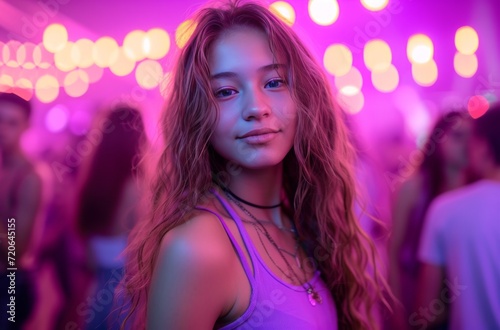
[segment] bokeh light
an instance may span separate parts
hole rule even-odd
[[[26,52],[27,54],[26,46],[23,44],[21,44],[16,51],[15,56],[16,54],[16,61],[18,66],[22,66],[25,63],[27,55]]]
[[[92,56],[92,52],[94,44],[90,39],[83,38],[76,41],[73,46],[71,52],[71,58],[73,63],[78,67],[83,68],[87,68],[94,64],[94,61]]]
[[[166,72],[163,77],[159,85],[159,90],[162,97],[166,98],[167,95],[169,91],[170,85],[172,83],[172,79],[171,72]]]
[[[59,84],[56,78],[51,75],[47,74],[40,77],[37,81],[35,85],[35,95],[41,102],[45,103],[49,103],[53,101],[58,97],[59,93]]]
[[[64,88],[66,92],[69,96],[76,97],[80,97],[86,93],[89,87],[89,78],[86,72],[80,68],[76,70],[72,71],[67,74],[64,80]]]
[[[15,82],[15,86],[19,87],[20,88],[28,90],[33,89],[33,85],[31,81],[25,78],[20,78]]]
[[[399,74],[396,68],[391,64],[386,70],[382,71],[376,70],[371,72],[371,79],[373,85],[378,91],[388,93],[394,91],[397,87],[399,83]]]
[[[17,55],[16,55],[19,48],[22,47],[22,43],[16,40],[10,40],[10,41],[6,43],[3,49],[2,55],[4,64],[9,67],[14,68],[16,68],[20,66],[20,65],[17,60]]]
[[[126,54],[124,48],[117,48],[112,55],[111,64],[109,68],[116,76],[125,76],[131,73],[135,66],[135,61],[131,60]]]
[[[31,70],[35,68],[36,66],[34,62],[34,55],[36,48],[37,50],[37,45],[34,44],[30,42],[26,42],[24,45],[23,50],[24,50],[24,54],[20,54],[20,50],[18,50],[18,55],[17,53],[18,61],[19,63],[19,57],[23,57],[24,55],[24,61],[23,59],[22,67],[25,69]]]
[[[309,14],[313,22],[319,25],[326,26],[333,24],[337,19],[339,15],[339,6],[337,0],[309,0],[308,9]]]
[[[383,9],[387,6],[388,2],[388,0],[361,0],[362,5],[367,9],[373,11],[378,11]]]
[[[390,48],[388,44],[382,40],[376,39],[372,40],[365,44],[363,52],[363,56],[365,64],[368,69],[372,71],[374,70],[383,71],[387,70],[391,64],[392,60],[392,53]]]
[[[10,57],[10,50],[9,48],[5,43],[0,50],[1,50],[1,52],[0,56],[3,64],[5,64],[9,61]]]
[[[480,95],[476,95],[474,96],[473,96],[469,99],[467,107],[468,107],[468,111],[472,118],[476,119],[480,117],[486,113],[489,108],[490,105],[488,101],[484,96]]]
[[[95,65],[91,66],[91,67],[84,69],[87,74],[89,78],[89,82],[92,83],[94,83],[98,81],[102,78],[104,71],[104,69]]]
[[[141,30],[134,30],[129,33],[126,36],[123,43],[123,48],[127,57],[135,62],[143,60],[146,56],[144,49],[144,45],[146,36],[146,32]]]
[[[64,105],[58,104],[50,109],[47,113],[45,117],[45,124],[48,131],[55,133],[59,132],[65,129],[68,123],[69,115],[69,111]]]
[[[345,45],[341,44],[334,44],[327,47],[323,59],[323,63],[326,70],[331,74],[335,76],[341,76],[346,74],[351,69],[353,61],[353,57],[351,51]]]
[[[364,96],[361,92],[351,96],[345,95],[341,93],[338,93],[337,98],[339,104],[344,111],[350,114],[354,114],[358,113],[363,109],[364,105]]]
[[[423,34],[417,34],[410,37],[408,41],[407,48],[407,56],[411,63],[417,63],[421,64],[429,62],[433,57],[434,51],[434,47],[431,39],[427,36]]]
[[[26,100],[30,100],[32,98],[33,94],[33,85],[31,81],[25,78],[21,78],[15,82],[15,86],[18,87],[21,95],[20,96]]]
[[[479,40],[477,32],[470,26],[465,26],[460,28],[456,31],[455,38],[455,45],[458,51],[463,54],[468,55],[472,55],[478,50]]]
[[[287,2],[283,1],[276,1],[270,5],[270,11],[272,12],[279,18],[288,25],[291,26],[295,23],[296,15],[295,11],[292,5]]]
[[[157,61],[151,60],[146,60],[138,64],[136,68],[135,74],[136,80],[140,87],[147,89],[151,89],[155,88],[159,85],[162,80],[164,75],[162,66]]]
[[[68,33],[66,29],[63,25],[55,23],[50,25],[44,30],[43,37],[43,44],[45,48],[50,52],[55,53],[63,49],[65,45],[68,41]]]
[[[345,75],[339,76],[335,76],[334,81],[335,85],[337,89],[340,93],[348,96],[352,96],[360,92],[363,84],[363,80],[360,71],[356,67],[352,67]]]
[[[5,45],[1,40],[0,43],[0,66],[4,64],[3,59],[3,48]]]
[[[4,92],[7,91],[14,86],[14,82],[13,77],[7,74],[0,74],[0,92]]]
[[[465,55],[459,52],[457,52],[454,57],[454,68],[457,74],[465,78],[469,78],[475,75],[477,71],[478,67],[478,62],[477,58],[475,54]]]
[[[175,39],[176,43],[179,48],[183,48],[191,36],[194,31],[196,27],[196,23],[192,20],[188,19],[180,24],[176,30],[175,33]]]
[[[119,47],[117,43],[113,38],[105,36],[98,39],[95,43],[92,52],[93,59],[96,65],[103,68],[109,67],[112,63],[111,64],[112,59],[112,55]]]
[[[148,58],[153,59],[160,59],[164,57],[168,52],[170,48],[170,38],[168,34],[165,30],[159,28],[150,29],[146,34],[144,41],[144,52]]]
[[[63,49],[58,51],[54,54],[54,58],[55,66],[60,70],[64,72],[68,72],[76,68],[76,64],[73,60],[72,55],[73,51],[74,43],[70,42],[67,42],[63,48]]]
[[[436,81],[438,77],[438,70],[437,65],[434,60],[430,60],[429,62],[421,64],[422,63],[412,63],[412,75],[416,83],[422,86],[427,87],[433,85]]]
[[[33,52],[33,58],[34,64],[38,67],[42,69],[48,69],[54,62],[54,55],[47,50],[45,48],[42,43],[39,43],[35,48]]]
[[[69,128],[72,133],[78,136],[81,136],[85,134],[89,131],[91,127],[92,119],[91,114],[87,111],[80,110],[76,110],[71,116],[69,120]]]

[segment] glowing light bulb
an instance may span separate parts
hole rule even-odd
[[[387,70],[391,64],[392,60],[392,53],[389,45],[385,42],[379,39],[375,39],[368,42],[365,46],[363,52],[363,56],[365,64],[368,69],[372,71],[376,70],[383,71]]]
[[[417,34],[410,37],[408,41],[407,48],[407,55],[410,62],[415,63],[423,64],[428,62],[432,60],[434,51],[434,47],[432,41],[428,36],[421,34]]]
[[[430,60],[430,61],[422,64],[420,63],[412,63],[412,75],[415,81],[420,85],[426,87],[433,85],[436,81],[438,76],[438,70],[437,65],[434,60]]]
[[[378,70],[372,71],[371,75],[371,79],[373,84],[376,89],[382,92],[387,93],[394,91],[397,87],[399,83],[399,74],[396,68],[391,64],[386,70],[382,71]]]
[[[50,52],[55,53],[63,49],[65,45],[68,41],[68,33],[66,29],[63,25],[55,23],[50,25],[44,30],[43,37],[43,44],[45,48]]]
[[[291,6],[288,2],[282,1],[276,1],[270,5],[270,9],[274,14],[288,25],[292,27],[295,22],[296,16],[295,11],[292,5]]]
[[[465,55],[470,55],[474,54],[477,50],[479,45],[479,40],[477,32],[473,28],[469,26],[465,26],[460,28],[456,31],[455,38],[455,46],[459,52]]]
[[[469,78],[473,76],[477,72],[478,66],[478,62],[477,58],[475,54],[466,55],[462,53],[457,52],[454,57],[454,68],[457,74],[465,78]]]
[[[186,20],[179,25],[175,32],[175,39],[176,43],[179,48],[183,48],[191,36],[194,31],[196,27],[196,23],[194,21],[190,20]]]
[[[308,6],[309,15],[314,22],[319,25],[326,26],[333,24],[337,19],[339,15],[339,6],[337,0],[310,0]]]
[[[388,0],[361,0],[362,5],[367,9],[373,11],[378,11],[383,9],[387,6],[388,2]]]
[[[352,66],[353,58],[351,51],[345,45],[341,44],[333,44],[328,47],[325,52],[323,59],[323,63],[327,71],[331,74],[335,76],[341,76],[346,74],[350,70]]]

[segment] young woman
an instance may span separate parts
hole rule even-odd
[[[451,112],[438,119],[422,151],[424,156],[422,163],[416,172],[403,183],[396,197],[393,215],[393,232],[390,247],[390,280],[393,291],[406,310],[395,313],[394,329],[404,329],[409,327],[408,319],[411,314],[417,311],[418,307],[414,307],[419,266],[417,252],[424,220],[428,207],[437,196],[443,193],[460,187],[466,184],[468,180],[467,171],[468,159],[467,148],[472,126],[469,115],[461,112]]]
[[[97,132],[93,137],[96,144],[92,154],[84,166],[76,210],[76,227],[88,254],[88,267],[92,270],[94,289],[85,293],[85,298],[96,299],[96,306],[81,304],[78,308],[79,315],[84,316],[84,329],[118,329],[120,325],[112,311],[113,304],[111,297],[116,286],[122,278],[124,261],[121,255],[127,244],[127,238],[139,215],[139,207],[138,202],[141,191],[142,172],[139,164],[146,140],[142,117],[139,111],[126,105],[121,105],[103,114],[92,131]],[[81,285],[75,289],[83,289]]]
[[[380,280],[372,280],[367,271],[371,255],[365,248],[368,241],[353,214],[354,185],[352,170],[353,153],[322,69],[292,30],[265,8],[257,4],[232,2],[221,6],[202,9],[195,18],[196,29],[181,52],[173,73],[173,80],[162,123],[166,146],[159,163],[153,188],[151,215],[136,227],[129,250],[129,262],[124,280],[125,288],[131,296],[134,311],[129,315],[136,328],[161,329],[374,329],[374,321],[369,316],[371,308],[381,295]]]

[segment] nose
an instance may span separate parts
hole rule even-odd
[[[271,111],[265,92],[258,87],[255,87],[248,90],[245,102],[243,112],[242,114],[245,120],[260,119],[270,116]]]

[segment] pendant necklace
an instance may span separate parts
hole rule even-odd
[[[228,198],[236,204],[244,213],[255,221],[250,223],[257,229],[258,236],[267,254],[273,263],[285,276],[289,278],[291,282],[294,282],[293,278],[281,269],[276,263],[270,255],[260,235],[259,231],[263,233],[269,241],[276,249],[286,265],[291,274],[295,277],[296,281],[302,286],[307,294],[309,302],[313,306],[315,306],[322,303],[322,298],[319,293],[315,290],[314,286],[308,282],[302,283],[299,277],[293,269],[283,253],[284,252],[294,257],[303,274],[305,281],[307,280],[307,276],[300,262],[298,251],[298,242],[297,240],[296,250],[294,254],[284,249],[280,248],[271,236],[263,224],[236,199],[228,191],[227,193],[227,188],[223,190]]]

